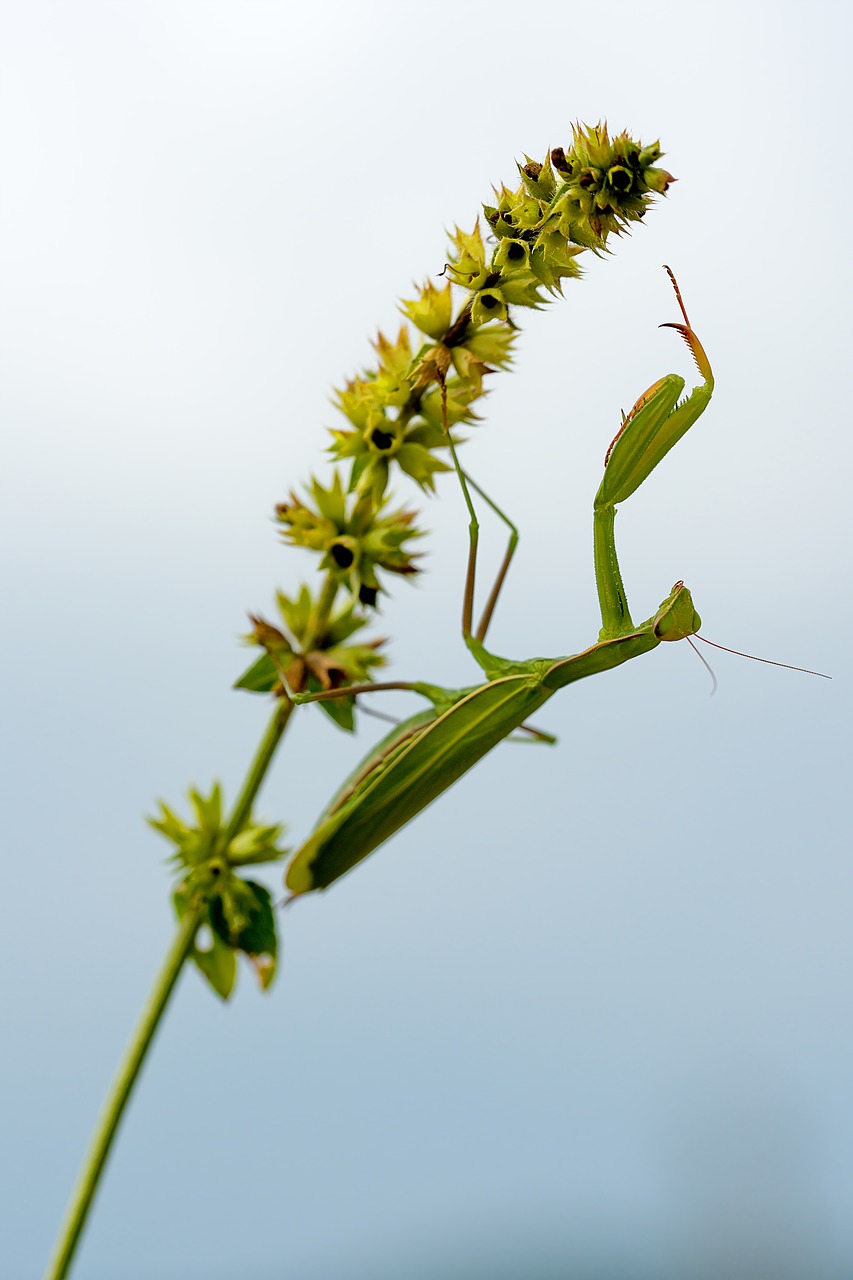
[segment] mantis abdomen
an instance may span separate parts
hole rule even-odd
[[[295,894],[327,887],[417,815],[498,744],[553,694],[534,677],[517,675],[500,679],[464,692],[457,702],[395,748],[386,737],[384,754],[372,753],[356,773],[362,776],[346,800],[331,805],[289,867],[285,884]]]

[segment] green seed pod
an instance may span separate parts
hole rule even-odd
[[[400,448],[403,438],[403,429],[398,422],[393,422],[380,412],[374,412],[369,416],[367,426],[363,434],[364,441],[370,451],[389,458]]]
[[[326,557],[323,562],[322,567],[345,572],[357,567],[360,551],[358,540],[351,537],[338,537],[328,544]]]
[[[657,168],[646,168],[643,174],[644,181],[651,190],[663,195],[667,190],[670,184],[677,180],[665,170]]]
[[[644,168],[655,164],[662,154],[659,141],[644,147],[639,153],[638,160],[639,165]]]
[[[634,179],[630,169],[622,165],[616,165],[609,169],[607,173],[607,184],[615,191],[622,194],[627,194],[632,188],[634,183]]]
[[[505,267],[511,270],[518,270],[527,267],[529,260],[529,246],[521,240],[507,238],[502,240],[494,256],[494,266],[499,267]]]
[[[478,326],[496,319],[504,321],[507,319],[507,309],[506,304],[501,294],[497,289],[492,288],[476,292],[472,306],[471,320],[474,325]]]

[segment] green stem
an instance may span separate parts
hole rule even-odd
[[[253,802],[258,791],[295,705],[286,698],[277,703],[276,709],[257,751],[233,810],[225,833],[224,842],[225,848],[242,829],[250,813]]]
[[[144,1008],[138,1025],[125,1054],[93,1136],[89,1151],[80,1174],[52,1257],[44,1280],[64,1280],[71,1264],[122,1116],[184,963],[192,948],[196,933],[207,911],[207,901],[203,898],[186,912]],[[234,807],[226,832],[226,845],[242,828],[251,811],[251,807],[293,710],[293,704],[284,699],[278,705],[257,751]]]
[[[338,589],[338,584],[333,575],[329,573],[320,596],[317,602],[310,628],[303,647],[306,652],[314,648],[317,641],[321,636],[327,625]]]
[[[62,1280],[67,1275],[124,1110],[186,958],[190,951],[207,903],[203,903],[185,914],[143,1010],[139,1023],[126,1051],[94,1133],[90,1148],[80,1174],[44,1280]]]

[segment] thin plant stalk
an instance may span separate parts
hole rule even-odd
[[[184,915],[142,1013],[140,1020],[128,1046],[98,1122],[61,1229],[54,1252],[45,1274],[45,1280],[64,1280],[68,1273],[113,1142],[126,1106],[183,966],[191,950],[206,904],[200,903],[197,908]]]
[[[45,1275],[45,1280],[63,1280],[67,1276],[123,1115],[182,969],[192,950],[199,927],[206,915],[207,901],[202,898],[186,910],[131,1038],[96,1127]],[[293,703],[286,699],[279,703],[256,753],[226,830],[229,839],[238,834],[246,820],[293,710]]]

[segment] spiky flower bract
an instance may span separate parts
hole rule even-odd
[[[209,927],[209,945],[202,946],[196,938],[189,955],[218,995],[225,1000],[231,995],[236,977],[236,954],[241,953],[251,962],[262,988],[268,988],[276,973],[278,942],[271,895],[263,885],[235,874],[238,868],[280,861],[291,851],[278,845],[283,829],[280,825],[258,824],[248,814],[240,831],[230,837],[223,812],[221,787],[216,783],[207,797],[194,788],[188,793],[195,819],[187,823],[161,800],[159,814],[147,822],[174,846],[171,860],[181,874],[173,893],[173,903],[179,919],[189,911],[200,912],[202,921]]]

